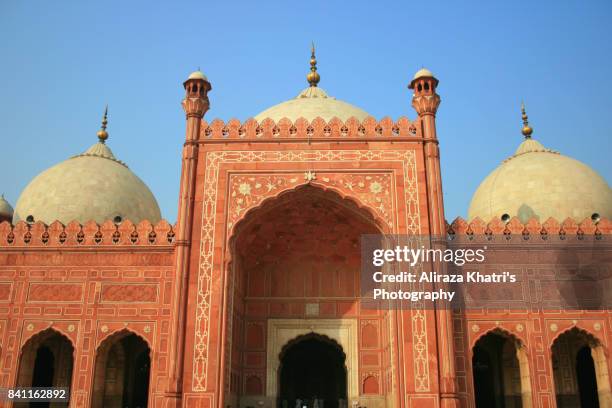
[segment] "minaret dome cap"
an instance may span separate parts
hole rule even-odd
[[[207,81],[209,80],[207,78],[202,71],[198,70],[193,72],[192,72],[187,79],[187,80],[196,79]]]
[[[412,89],[414,88],[414,82],[419,79],[422,78],[433,78],[435,82],[436,87],[438,83],[437,79],[431,71],[426,68],[422,68],[416,72],[413,78],[410,83],[409,88]]]

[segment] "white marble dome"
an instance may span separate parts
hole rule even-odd
[[[485,221],[500,217],[505,214],[516,216],[523,222],[533,217],[543,222],[552,217],[561,222],[569,217],[579,222],[595,214],[608,218],[612,218],[612,191],[605,179],[586,164],[544,147],[541,143],[528,137],[521,143],[516,152],[486,177],[474,194],[468,212],[469,219],[479,217]]]
[[[13,217],[13,223],[23,220],[33,222],[40,221],[49,224],[56,220],[66,224],[74,220],[83,223],[93,220],[100,224],[107,220],[129,220],[135,223],[145,220],[155,223],[162,218],[157,201],[145,183],[122,162],[116,159],[108,146],[102,140],[92,146],[85,152],[68,159],[42,172],[28,184],[17,201]]]
[[[294,98],[271,107],[267,109],[255,116],[255,120],[260,122],[269,117],[276,122],[283,118],[287,118],[293,122],[297,119],[301,117],[311,121],[317,117],[320,117],[326,121],[329,121],[335,117],[343,121],[353,117],[360,121],[370,116],[366,111],[348,103],[329,96],[324,90],[318,87],[311,86],[305,89]]]

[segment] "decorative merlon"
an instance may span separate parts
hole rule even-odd
[[[350,118],[344,122],[334,117],[328,122],[321,118],[316,118],[310,121],[301,117],[294,122],[285,118],[276,122],[270,119],[266,119],[260,122],[250,119],[242,123],[236,119],[232,119],[227,122],[217,119],[209,123],[203,121],[199,138],[203,142],[216,140],[231,141],[238,141],[268,139],[275,141],[279,139],[287,139],[291,141],[297,139],[313,140],[318,139],[363,139],[390,140],[404,138],[418,140],[421,136],[419,128],[416,124],[404,117],[400,118],[395,121],[387,117],[378,121],[370,116],[362,121],[355,118]]]
[[[554,237],[563,238],[575,237],[579,238],[589,236],[601,237],[612,234],[612,221],[605,218],[603,218],[596,223],[590,218],[586,218],[579,222],[569,217],[561,222],[553,218],[551,218],[542,223],[534,217],[524,224],[516,217],[511,218],[507,223],[498,218],[493,219],[487,223],[478,217],[469,222],[462,218],[458,217],[450,224],[447,223],[447,233],[451,236],[478,236],[487,235],[491,236],[502,235],[510,236],[514,235],[518,235],[522,236],[524,240],[537,239],[546,239]]]
[[[174,227],[163,219],[154,225],[145,220],[136,225],[127,220],[117,224],[110,220],[100,224],[92,221],[82,224],[74,221],[64,225],[57,220],[49,225],[39,222],[30,224],[22,220],[15,225],[5,222],[0,223],[0,250],[18,247],[47,247],[51,248],[93,246],[131,246],[142,246],[146,247],[155,246],[173,246],[175,241],[174,236]]]

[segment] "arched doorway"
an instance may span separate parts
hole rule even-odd
[[[52,329],[48,329],[30,338],[22,349],[17,380],[17,387],[71,387],[74,348],[70,340],[60,333]],[[15,403],[14,407],[47,407],[51,408],[68,406],[68,402],[38,402],[36,403]]]
[[[552,346],[552,362],[555,386],[556,399],[558,408],[589,408],[610,407],[612,402],[608,372],[607,361],[603,348],[598,340],[588,333],[576,328],[572,329],[560,335],[554,342]]]
[[[531,407],[531,395],[527,360],[523,350],[515,339],[502,332],[491,332],[480,338],[476,343],[473,349],[472,363],[475,404],[476,408],[526,408]]]
[[[295,408],[299,399],[301,402],[300,407],[305,405],[311,408],[316,405],[320,408],[336,408],[345,406],[344,402],[347,398],[347,372],[345,363],[346,357],[340,345],[326,337],[314,333],[299,337],[286,345],[280,355],[281,362],[279,372],[279,407]]]
[[[352,200],[341,197],[338,193],[309,184],[282,193],[263,202],[237,222],[229,240],[232,256],[227,272],[225,322],[226,331],[223,370],[225,386],[224,405],[247,407],[282,405],[284,399],[288,408],[295,408],[295,396],[281,397],[281,379],[279,353],[288,340],[313,332],[327,336],[342,345],[346,358],[346,393],[351,402],[358,400],[361,387],[358,370],[361,329],[359,319],[367,315],[368,325],[362,327],[375,327],[372,333],[364,333],[372,358],[380,362],[381,370],[390,370],[390,353],[383,351],[385,330],[393,325],[389,311],[377,314],[361,312],[361,238],[363,234],[380,234],[382,229],[373,214]],[[266,189],[268,182],[245,177],[235,182],[242,187],[231,196],[248,203],[256,189]],[[371,405],[382,406],[391,387],[390,374],[368,398]],[[315,395],[301,396],[311,400]]]
[[[91,407],[100,407],[145,408],[148,403],[150,367],[151,363],[149,346],[142,338],[128,331],[123,331],[106,339],[100,346],[97,353],[94,376],[94,381]]]

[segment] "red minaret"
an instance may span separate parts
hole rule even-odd
[[[191,245],[192,222],[194,210],[196,183],[196,174],[199,148],[198,141],[203,116],[209,109],[208,93],[211,89],[211,85],[203,73],[198,70],[192,73],[183,84],[185,89],[185,97],[182,102],[182,106],[186,114],[186,139],[183,149],[181,179],[176,232],[175,270],[177,279],[175,283],[173,301],[173,309],[178,312],[172,323],[169,363],[170,380],[166,395],[169,399],[170,404],[165,406],[180,407],[182,392],[186,315],[189,280],[189,256]]]
[[[428,194],[430,226],[429,234],[439,236],[445,234],[445,224],[444,211],[442,197],[442,185],[440,175],[440,167],[438,143],[435,122],[435,117],[440,101],[440,97],[436,92],[438,81],[429,70],[423,68],[416,73],[409,86],[414,92],[412,100],[412,104],[418,115],[424,142],[425,160]]]
[[[417,113],[424,145],[424,157],[426,180],[428,211],[428,223],[429,233],[432,239],[438,241],[446,236],[446,227],[444,211],[439,150],[435,122],[436,113],[441,100],[436,91],[439,82],[429,70],[423,68],[416,73],[408,87],[414,91],[412,105]],[[441,408],[460,408],[460,403],[457,393],[456,375],[452,323],[450,309],[435,308],[437,325],[436,330],[439,379],[440,404]],[[441,265],[432,265],[433,270],[441,270]]]

